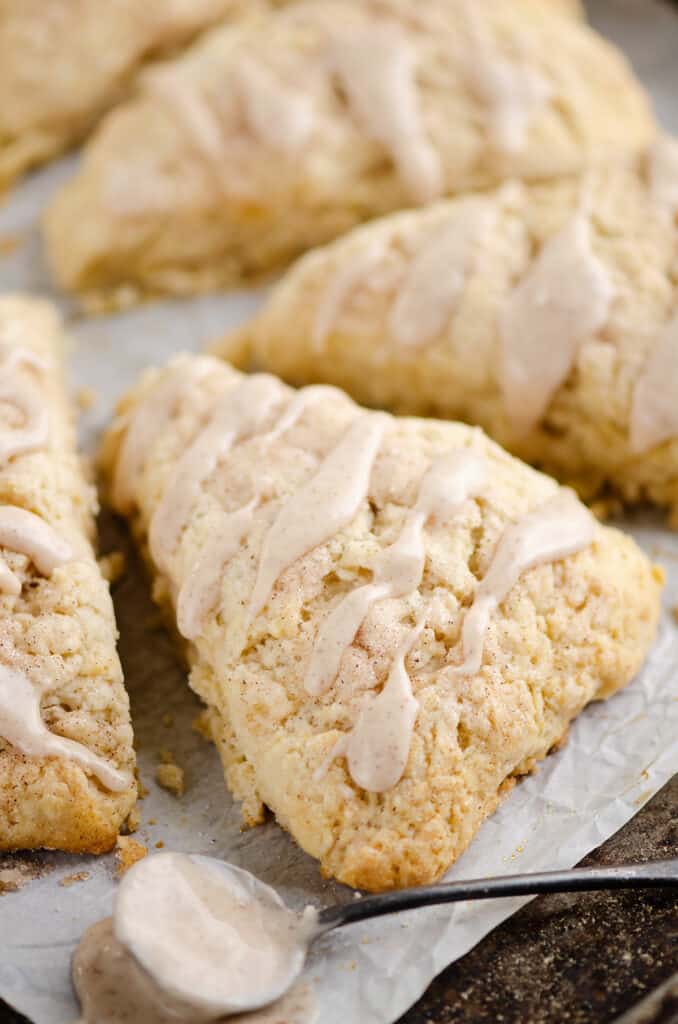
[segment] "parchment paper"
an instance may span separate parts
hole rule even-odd
[[[678,539],[655,522],[635,519],[624,523],[649,553],[665,565],[669,581],[659,638],[644,671],[626,691],[605,704],[590,707],[573,726],[568,745],[520,785],[487,823],[449,876],[455,878],[572,866],[624,824],[678,769],[678,628],[669,611],[678,601]],[[148,845],[218,855],[248,868],[281,891],[291,905],[353,899],[352,891],[321,880],[316,865],[273,823],[242,834],[238,810],[225,791],[217,754],[190,726],[201,708],[185,684],[185,674],[150,602],[142,574],[131,555],[128,574],[114,590],[121,635],[121,651],[131,696],[142,780],[150,791],[140,805],[142,824],[136,838]],[[348,929],[325,938],[315,951],[309,969],[321,1024],[390,1024],[418,997],[435,974],[478,942],[487,932],[526,901],[514,900],[420,911]],[[69,1024],[78,1016],[69,978],[69,957],[84,928],[110,912],[115,883],[113,858],[73,857],[48,853],[16,858],[43,873],[20,890],[0,897],[0,996],[40,1024]],[[62,297],[54,296],[72,320],[74,386],[95,388],[100,400],[82,420],[83,443],[91,448],[117,397],[145,365],[162,362],[179,348],[195,348],[246,316],[259,300],[257,292],[150,306],[123,316],[78,320]],[[678,131],[678,14],[647,0],[593,0],[590,11],[599,26],[626,48],[653,94],[665,125]],[[54,188],[72,172],[75,158],[69,158],[30,178],[0,211],[0,241],[15,237],[18,248],[0,261],[0,290],[20,289],[52,293],[41,257],[36,228],[39,211]],[[180,801],[157,787],[152,779],[161,748],[169,748],[186,772],[187,789]],[[117,547],[127,543],[119,525],[103,522],[103,545]],[[84,870],[89,879],[63,887],[61,880]],[[161,716],[170,714],[171,725],[162,725]]]

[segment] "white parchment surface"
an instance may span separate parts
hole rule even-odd
[[[642,675],[622,694],[583,713],[571,731],[569,743],[516,788],[448,876],[457,878],[571,866],[623,825],[678,770],[678,628],[669,611],[678,603],[678,537],[655,523],[635,519],[622,524],[668,572],[665,610],[657,642]],[[150,791],[140,805],[141,826],[136,838],[148,846],[218,855],[245,867],[278,888],[292,906],[354,898],[348,889],[321,880],[316,865],[273,822],[242,834],[238,810],[226,792],[216,752],[190,728],[200,706],[186,686],[185,675],[148,599],[142,574],[132,558],[128,574],[115,589],[123,661],[131,697],[142,779]],[[470,948],[525,901],[513,900],[419,911],[344,930],[319,942],[308,969],[322,1024],[391,1024],[421,993],[436,973]],[[16,892],[0,896],[0,996],[39,1024],[72,1024],[78,1013],[69,978],[69,958],[84,928],[110,912],[115,883],[113,859],[39,854],[16,859],[41,868],[43,873]],[[91,448],[117,397],[145,365],[162,362],[179,349],[195,348],[245,317],[260,300],[253,292],[187,302],[156,304],[128,314],[85,321],[72,316],[72,377],[76,387],[94,387],[100,400],[83,418],[83,442]],[[591,0],[591,13],[600,28],[624,46],[655,98],[662,122],[678,132],[678,14],[649,0]],[[36,226],[40,210],[55,187],[73,171],[74,157],[31,177],[0,210],[0,239],[16,239],[17,249],[0,260],[0,290],[52,291],[42,261]],[[169,748],[186,772],[186,794],[179,800],[158,788],[153,779],[160,749]],[[116,546],[127,543],[119,527],[104,522],[104,544]],[[89,872],[88,879],[65,886],[59,882],[77,872]],[[64,299],[54,296],[69,316],[73,315]]]

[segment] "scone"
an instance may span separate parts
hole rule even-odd
[[[228,358],[269,370],[295,385],[321,381],[342,386],[360,402],[402,412],[464,420],[479,425],[512,452],[576,487],[584,498],[611,491],[628,503],[651,500],[678,516],[678,142],[666,138],[636,165],[599,169],[584,176],[531,187],[509,185],[493,193],[447,201],[422,211],[397,214],[364,227],[302,259],[273,291],[259,315],[216,348]]]
[[[130,91],[135,73],[144,61],[186,45],[199,32],[221,20],[263,5],[263,0],[117,0],[103,3],[96,0],[0,0],[0,191],[29,168],[42,163],[81,139],[101,115]]]
[[[598,525],[574,494],[510,457],[478,430],[450,422],[398,418],[361,409],[339,390],[321,386],[293,391],[268,374],[245,376],[209,357],[179,356],[165,370],[149,372],[122,402],[101,454],[114,508],[127,516],[152,569],[156,599],[168,609],[185,641],[192,687],[207,705],[211,732],[222,756],[229,788],[242,803],[246,823],[257,823],[267,806],[328,875],[360,888],[379,890],[433,881],[455,860],[519,775],[529,772],[564,735],[570,722],[590,700],[608,697],[635,676],[654,638],[662,578],[629,537]]]
[[[656,129],[643,89],[634,79],[624,58],[576,17],[563,17],[563,5],[533,0],[477,4],[474,0],[433,0],[417,5],[408,0],[301,0],[249,26],[217,28],[180,58],[147,72],[140,96],[111,112],[86,150],[81,168],[55,198],[45,217],[48,255],[55,278],[63,288],[80,293],[90,308],[126,305],[143,295],[196,293],[241,282],[282,266],[300,252],[335,237],[365,219],[469,189],[489,187],[513,175],[537,181],[638,152],[652,140]]]
[[[111,599],[91,547],[96,499],[92,487],[85,481],[75,446],[73,418],[66,394],[61,367],[63,336],[57,315],[49,304],[30,298],[7,296],[0,298],[0,850],[46,847],[75,852],[99,853],[110,849],[135,801],[134,758],[128,702],[116,649],[117,635]]]

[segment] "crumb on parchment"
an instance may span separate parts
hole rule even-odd
[[[104,577],[111,585],[117,583],[124,573],[126,565],[124,552],[116,550],[102,556],[98,560],[98,564],[101,572]]]
[[[175,761],[172,752],[166,749],[164,749],[159,752],[160,763],[156,769],[155,778],[157,783],[166,790],[172,793],[177,797],[181,797],[184,792],[184,770]]]
[[[209,713],[208,709],[204,709],[192,722],[192,730],[208,742],[213,742],[212,734],[209,721]]]
[[[59,885],[63,887],[69,887],[77,883],[85,881],[91,877],[90,872],[86,871],[80,871],[64,877],[60,880]]]
[[[119,835],[116,844],[115,856],[118,863],[116,875],[121,878],[132,866],[147,855],[148,851],[145,846],[130,837]]]
[[[90,387],[82,387],[75,393],[75,399],[78,407],[82,412],[87,411],[94,407],[99,397],[97,391]]]
[[[674,619],[678,624],[678,603],[672,608],[672,614]]]

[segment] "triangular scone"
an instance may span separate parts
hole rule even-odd
[[[155,575],[155,597],[175,614],[191,667],[191,685],[206,703],[231,790],[243,801],[247,821],[258,821],[265,804],[328,874],[357,887],[377,890],[432,881],[459,855],[518,775],[529,772],[565,734],[569,723],[591,699],[607,697],[630,681],[641,665],[656,630],[662,577],[628,536],[598,525],[571,492],[512,458],[476,429],[442,421],[398,418],[361,409],[336,388],[314,387],[295,392],[270,375],[243,375],[211,358],[184,356],[146,377],[124,400],[101,453],[115,509],[128,516]]]
[[[99,570],[91,544],[96,497],[92,488],[85,480],[75,446],[74,425],[62,375],[62,328],[51,305],[28,297],[7,296],[0,299],[0,850],[46,847],[78,852],[101,853],[114,845],[119,829],[135,802],[134,757],[128,702],[116,649],[117,632],[108,587]]]
[[[223,19],[240,16],[266,6],[265,0],[117,0],[113,4],[96,0],[3,0],[0,16],[0,158],[0,191],[26,170],[49,159],[84,137],[104,112],[131,92],[135,74],[144,62],[186,44],[201,31]]]
[[[369,0],[307,0],[270,14],[250,28],[216,28],[181,58],[147,73],[141,95],[109,115],[86,150],[80,170],[56,197],[45,218],[48,252],[55,277],[64,288],[82,293],[91,305],[130,303],[142,293],[188,294],[235,283],[270,270],[367,218],[471,188],[490,186],[512,175],[538,180],[639,151],[654,138],[655,127],[643,89],[632,77],[625,59],[581,21],[559,15],[560,5],[531,0],[484,4],[469,0]]]
[[[608,488],[628,502],[650,500],[678,514],[678,142],[666,138],[634,167],[619,166],[540,186],[509,185],[493,193],[450,200],[426,210],[393,215],[363,227],[302,259],[282,280],[253,320],[216,349],[228,358],[271,371],[295,385],[321,381],[344,387],[359,401],[399,412],[459,419],[482,426],[497,441],[526,461],[535,463],[590,498]]]

